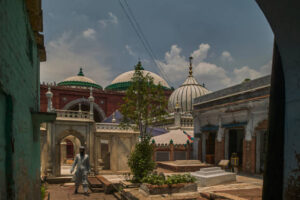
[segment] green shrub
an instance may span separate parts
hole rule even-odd
[[[189,174],[178,174],[165,177],[163,174],[150,174],[142,179],[142,182],[154,185],[162,185],[167,184],[169,185],[181,183],[193,183],[196,181],[195,177],[194,177]]]
[[[41,200],[43,200],[45,198],[46,192],[46,188],[44,184],[42,184],[41,187]]]
[[[155,167],[155,163],[152,159],[153,150],[153,146],[150,143],[150,139],[151,138],[147,137],[142,140],[142,141],[137,143],[134,150],[130,155],[128,160],[128,164],[130,168],[133,175],[133,177],[132,182],[136,182],[140,183],[144,177],[145,177],[150,173],[152,172]]]

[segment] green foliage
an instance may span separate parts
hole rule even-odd
[[[146,137],[138,143],[136,144],[135,149],[130,155],[128,160],[128,164],[130,168],[133,175],[132,183],[133,182],[141,182],[141,180],[151,172],[152,172],[155,166],[155,162],[152,159],[153,150],[153,146],[150,143],[150,137]]]
[[[153,173],[155,174],[151,174],[143,178],[142,181],[144,183],[146,183],[154,185],[162,185],[167,184],[169,185],[181,183],[193,183],[196,181],[195,177],[194,177],[189,174],[178,174],[165,177],[164,174],[157,174]]]
[[[139,130],[142,140],[143,140],[145,136],[150,135],[147,132],[147,128],[151,125],[155,123],[164,121],[167,114],[166,107],[167,109],[167,99],[164,93],[163,87],[159,84],[160,85],[155,85],[152,78],[149,74],[145,74],[140,62],[139,62],[135,68],[135,72],[132,79],[132,83],[130,87],[126,90],[126,95],[123,99],[125,103],[121,105],[120,110],[123,116],[121,123],[121,127],[130,127]]]
[[[41,186],[41,199],[43,200],[45,198],[46,192],[46,187],[43,183]]]

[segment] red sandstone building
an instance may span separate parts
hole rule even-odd
[[[94,112],[94,119],[96,122],[100,122],[117,110],[123,102],[123,97],[125,96],[125,92],[130,85],[131,79],[134,73],[134,70],[123,73],[118,76],[104,89],[101,86],[91,79],[85,76],[81,67],[77,76],[72,76],[67,78],[61,82],[57,84],[41,84],[40,89],[40,111],[47,112],[48,101],[46,95],[47,91],[50,89],[53,94],[52,101],[52,105],[53,109],[64,110],[76,110],[89,111],[89,107],[90,103],[88,99],[90,95],[90,88],[92,88],[92,94],[94,98],[94,104],[93,108]],[[165,80],[156,74],[148,71],[144,70],[139,61],[136,67],[140,67],[145,73],[147,73],[154,78],[154,84],[160,83],[165,90],[167,98],[172,92],[170,87]]]

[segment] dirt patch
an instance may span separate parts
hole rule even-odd
[[[260,188],[256,188],[252,189],[242,189],[234,190],[230,190],[220,191],[223,193],[229,194],[235,196],[246,199],[251,200],[261,200],[262,198],[262,189]],[[217,192],[216,193],[217,195]]]

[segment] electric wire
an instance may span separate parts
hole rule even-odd
[[[125,0],[125,4],[127,8],[127,10],[125,7],[121,1],[122,0],[118,0],[121,7],[125,15],[129,21],[134,30],[141,42],[143,46],[153,61],[155,65],[158,69],[160,73],[161,76],[163,76],[165,80],[172,83],[174,83],[169,80],[162,67],[157,61],[158,60],[152,50],[151,46],[147,40],[135,17],[127,1]]]

